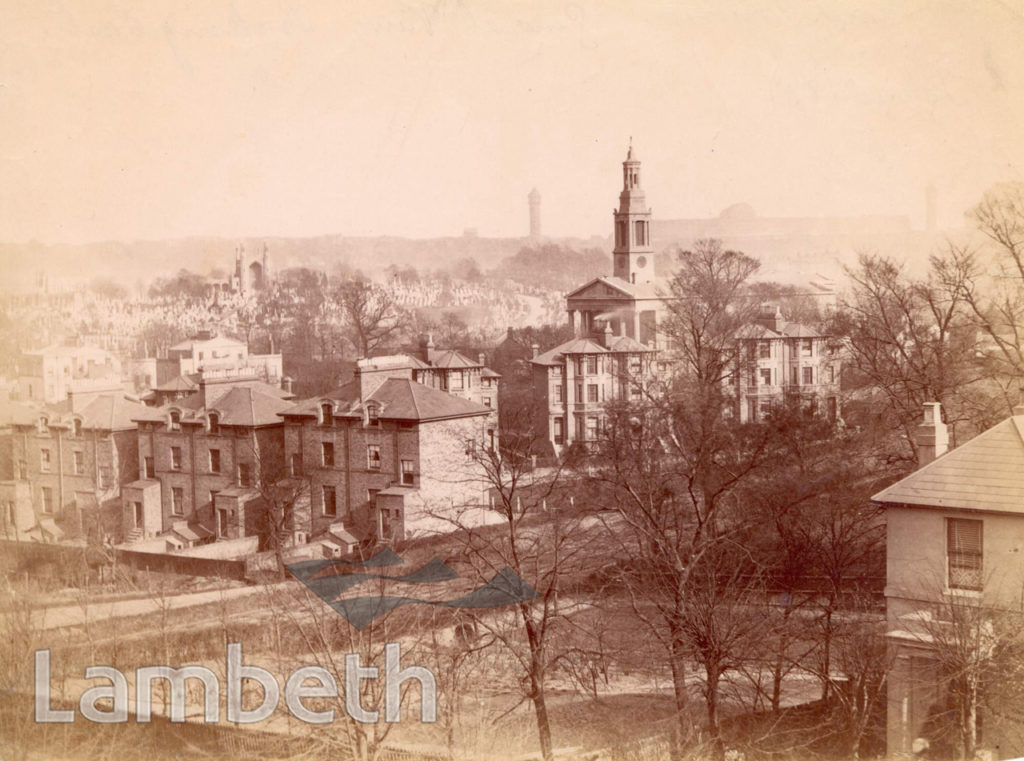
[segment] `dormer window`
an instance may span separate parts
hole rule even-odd
[[[82,433],[82,420],[75,419],[72,423],[72,429],[74,437],[81,437]]]
[[[181,431],[181,413],[175,410],[174,410],[169,413],[168,427],[170,431]]]
[[[37,421],[37,432],[44,435],[48,433],[48,421],[46,417],[40,417]]]
[[[208,433],[211,435],[219,435],[219,415],[216,413],[210,413],[208,416]]]
[[[367,419],[369,425],[379,425],[379,405],[375,403],[369,403],[367,406]]]
[[[333,410],[331,404],[326,402],[321,405],[321,425],[326,426],[333,426]]]

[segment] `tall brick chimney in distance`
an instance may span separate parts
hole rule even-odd
[[[947,451],[949,440],[947,427],[941,420],[941,405],[937,402],[924,403],[923,422],[916,428],[914,436],[918,452],[918,461],[919,467],[923,467]]]
[[[420,358],[422,361],[432,365],[436,356],[436,350],[432,335],[428,333],[420,338]]]

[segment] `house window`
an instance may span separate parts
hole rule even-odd
[[[802,381],[803,385],[813,385],[813,367],[807,366],[802,368]]]
[[[800,368],[797,366],[791,366],[791,377],[790,381],[793,386],[799,385],[799,374]]]
[[[51,487],[41,487],[42,511],[47,514],[53,514],[53,491]]]
[[[553,434],[555,442],[559,444],[564,443],[564,422],[562,418],[554,418],[553,423]]]
[[[380,470],[381,466],[381,462],[380,445],[367,445],[367,466],[369,469]]]
[[[169,424],[168,426],[170,431],[181,431],[181,424],[180,426],[181,418],[180,413],[176,411],[171,411],[169,414]]]
[[[28,480],[28,470],[27,461],[21,459],[18,463],[18,471],[20,480]]]
[[[827,408],[829,420],[834,422],[836,420],[838,412],[838,408],[837,401],[836,397],[829,397],[827,401]]]
[[[155,479],[155,472],[154,459],[151,455],[144,457],[144,473],[146,479]]]
[[[72,432],[75,437],[81,437],[82,433],[82,421],[75,419],[72,424]]]
[[[100,488],[105,489],[109,488],[112,484],[112,469],[108,466],[102,466],[99,470],[99,482]]]
[[[576,384],[576,402],[584,402],[584,385],[581,381]]]
[[[756,399],[751,398],[747,400],[747,411],[748,421],[755,422],[758,420],[758,404]]]
[[[40,417],[37,422],[37,431],[39,434],[46,435],[48,432],[48,420],[44,417]]]
[[[488,408],[492,408],[492,402],[490,397],[482,397],[482,401],[484,406]]]
[[[812,356],[813,352],[813,339],[802,339],[801,342],[801,356],[808,357]]]
[[[51,469],[51,455],[49,449],[44,448],[40,450],[40,468],[41,472],[48,473]]]
[[[337,516],[337,507],[336,490],[334,486],[328,485],[322,486],[323,500],[323,505],[324,515],[329,516]]]
[[[763,359],[771,359],[771,343],[766,341],[758,342],[758,358]]]
[[[564,394],[563,385],[559,384],[554,387],[554,401],[557,403],[562,403],[564,400]]]
[[[591,375],[596,375],[598,371],[598,358],[595,356],[587,356],[587,373]]]
[[[454,372],[450,374],[450,389],[455,390],[462,390],[464,387],[463,372]]]
[[[211,473],[221,473],[221,453],[219,449],[209,449],[209,465]]]
[[[302,459],[300,454],[292,454],[290,458],[290,472],[291,476],[299,476],[302,472]]]
[[[551,374],[556,377],[561,377],[563,373],[561,366],[557,365],[551,367]]]
[[[371,403],[367,405],[367,411],[368,423],[371,425],[379,425],[379,406],[375,403]]]
[[[178,516],[184,515],[183,492],[183,488],[179,487],[172,487],[172,514]]]
[[[758,371],[759,379],[759,383],[762,385],[771,385],[771,368],[760,368]]]
[[[329,426],[333,425],[333,410],[331,404],[327,403],[321,404],[321,425],[325,426]]]
[[[827,382],[831,384],[835,382],[835,367],[832,365],[827,365]]]
[[[173,446],[170,448],[171,458],[171,470],[181,470],[182,466],[182,456],[180,447]]]
[[[598,402],[598,384],[588,384],[587,389],[587,400],[590,402]]]
[[[947,518],[947,545],[948,585],[950,589],[982,590],[982,550],[982,532],[983,522],[979,520]]]
[[[335,463],[334,444],[331,442],[322,442],[322,465],[325,467],[334,467]]]
[[[252,481],[251,464],[243,463],[238,465],[238,481],[240,487],[247,488],[252,486]]]
[[[413,485],[415,481],[414,461],[403,459],[401,462],[401,472],[402,484],[407,485]]]
[[[73,454],[73,467],[75,475],[84,473],[84,453],[80,451],[75,451]]]
[[[219,417],[216,413],[212,413],[208,416],[209,432],[210,435],[219,435]]]
[[[493,428],[489,428],[486,433],[487,435],[488,447],[491,452],[493,452],[495,448],[495,432]]]
[[[586,440],[596,440],[598,432],[598,418],[595,416],[589,416],[586,420]]]

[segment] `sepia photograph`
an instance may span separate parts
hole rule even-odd
[[[1024,758],[1024,0],[548,0],[306,0],[0,0],[0,761],[1006,761]]]

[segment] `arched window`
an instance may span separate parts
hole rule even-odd
[[[374,402],[367,403],[367,416],[369,425],[379,425],[379,405]]]
[[[181,416],[180,412],[176,410],[172,410],[169,415],[168,427],[170,431],[181,431]]]
[[[219,417],[218,413],[212,412],[208,414],[208,433],[211,435],[219,435]]]

